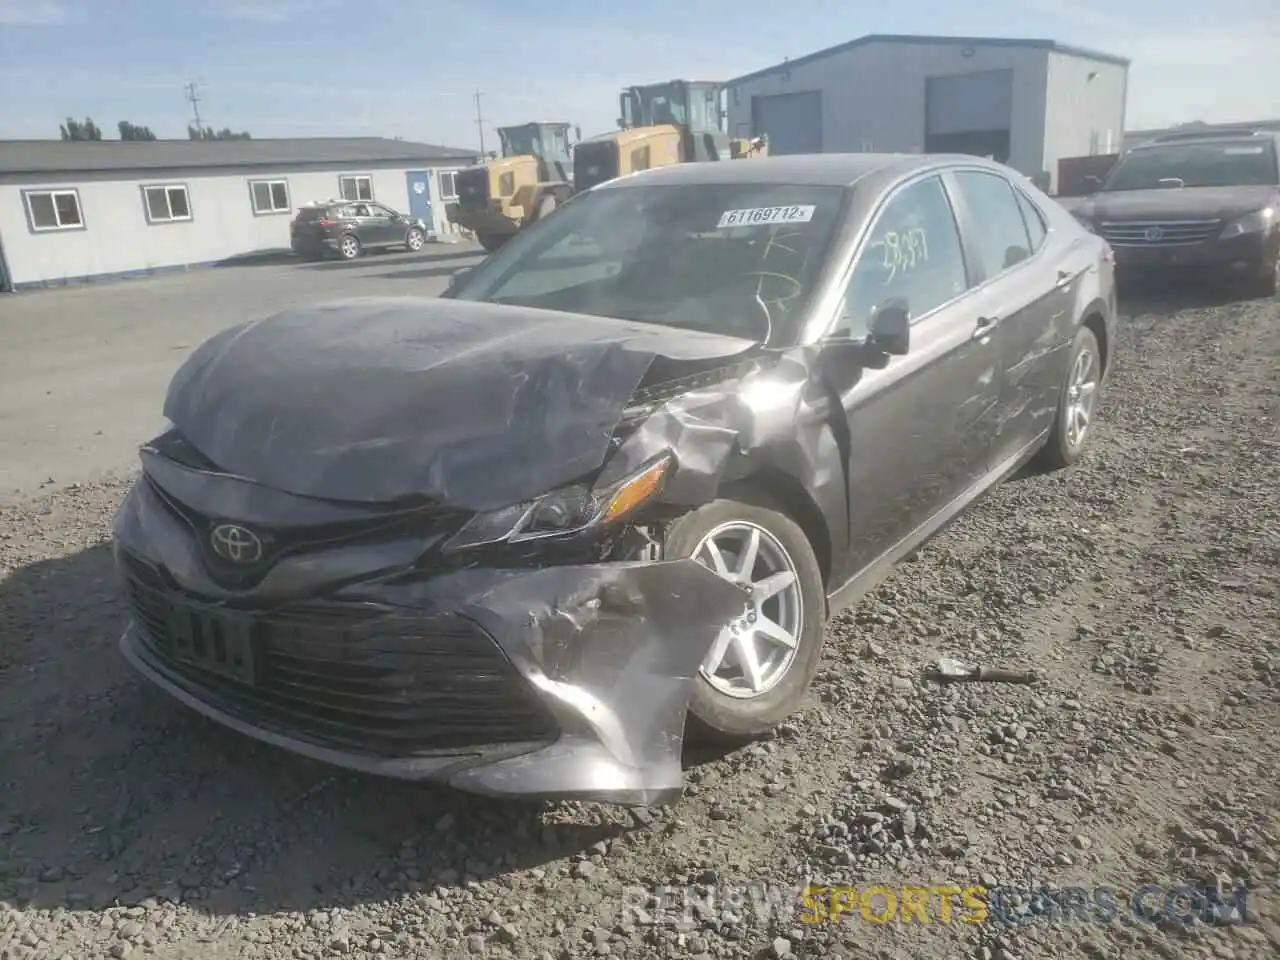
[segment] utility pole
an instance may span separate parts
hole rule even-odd
[[[481,158],[483,159],[485,155],[483,120],[481,105],[481,99],[484,95],[479,89],[473,94],[476,110],[476,121],[479,132],[479,141]]]
[[[195,126],[198,132],[202,132],[203,130],[201,119],[198,106],[200,99],[195,81],[191,81],[186,84],[185,89],[186,99],[191,103],[194,115]]]

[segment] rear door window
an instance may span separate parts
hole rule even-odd
[[[1029,234],[1031,244],[1030,249],[1032,254],[1037,252],[1047,236],[1047,224],[1043,214],[1035,203],[1021,190],[1015,190],[1015,197],[1023,214],[1024,222]]]
[[[958,171],[953,175],[969,212],[974,234],[972,239],[981,259],[987,279],[996,276],[1026,260],[1032,253],[1031,240],[1023,213],[1015,196],[1015,190],[1008,180],[998,174],[978,171]]]

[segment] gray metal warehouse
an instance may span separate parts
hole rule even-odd
[[[1051,40],[899,35],[870,35],[736,78],[727,83],[728,123],[733,136],[768,134],[772,154],[828,152],[959,152],[991,156],[1028,176],[1054,183],[1058,158],[1118,151],[1124,128],[1129,61],[1121,57],[1062,45]]]
[[[0,290],[11,290],[209,265],[257,253],[289,249],[291,220],[296,209],[310,201],[341,197],[375,201],[424,219],[438,236],[453,229],[444,218],[444,203],[456,198],[453,173],[477,161],[476,151],[381,138],[310,138],[300,139],[202,141],[0,141]]]

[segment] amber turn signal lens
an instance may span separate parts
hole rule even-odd
[[[660,492],[672,461],[670,457],[663,457],[652,465],[625,482],[614,494],[600,517],[600,523],[609,523],[622,518],[653,498]]]

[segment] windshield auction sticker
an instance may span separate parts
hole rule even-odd
[[[744,226],[804,223],[810,222],[817,208],[813,205],[793,205],[731,210],[723,212],[716,229]]]

